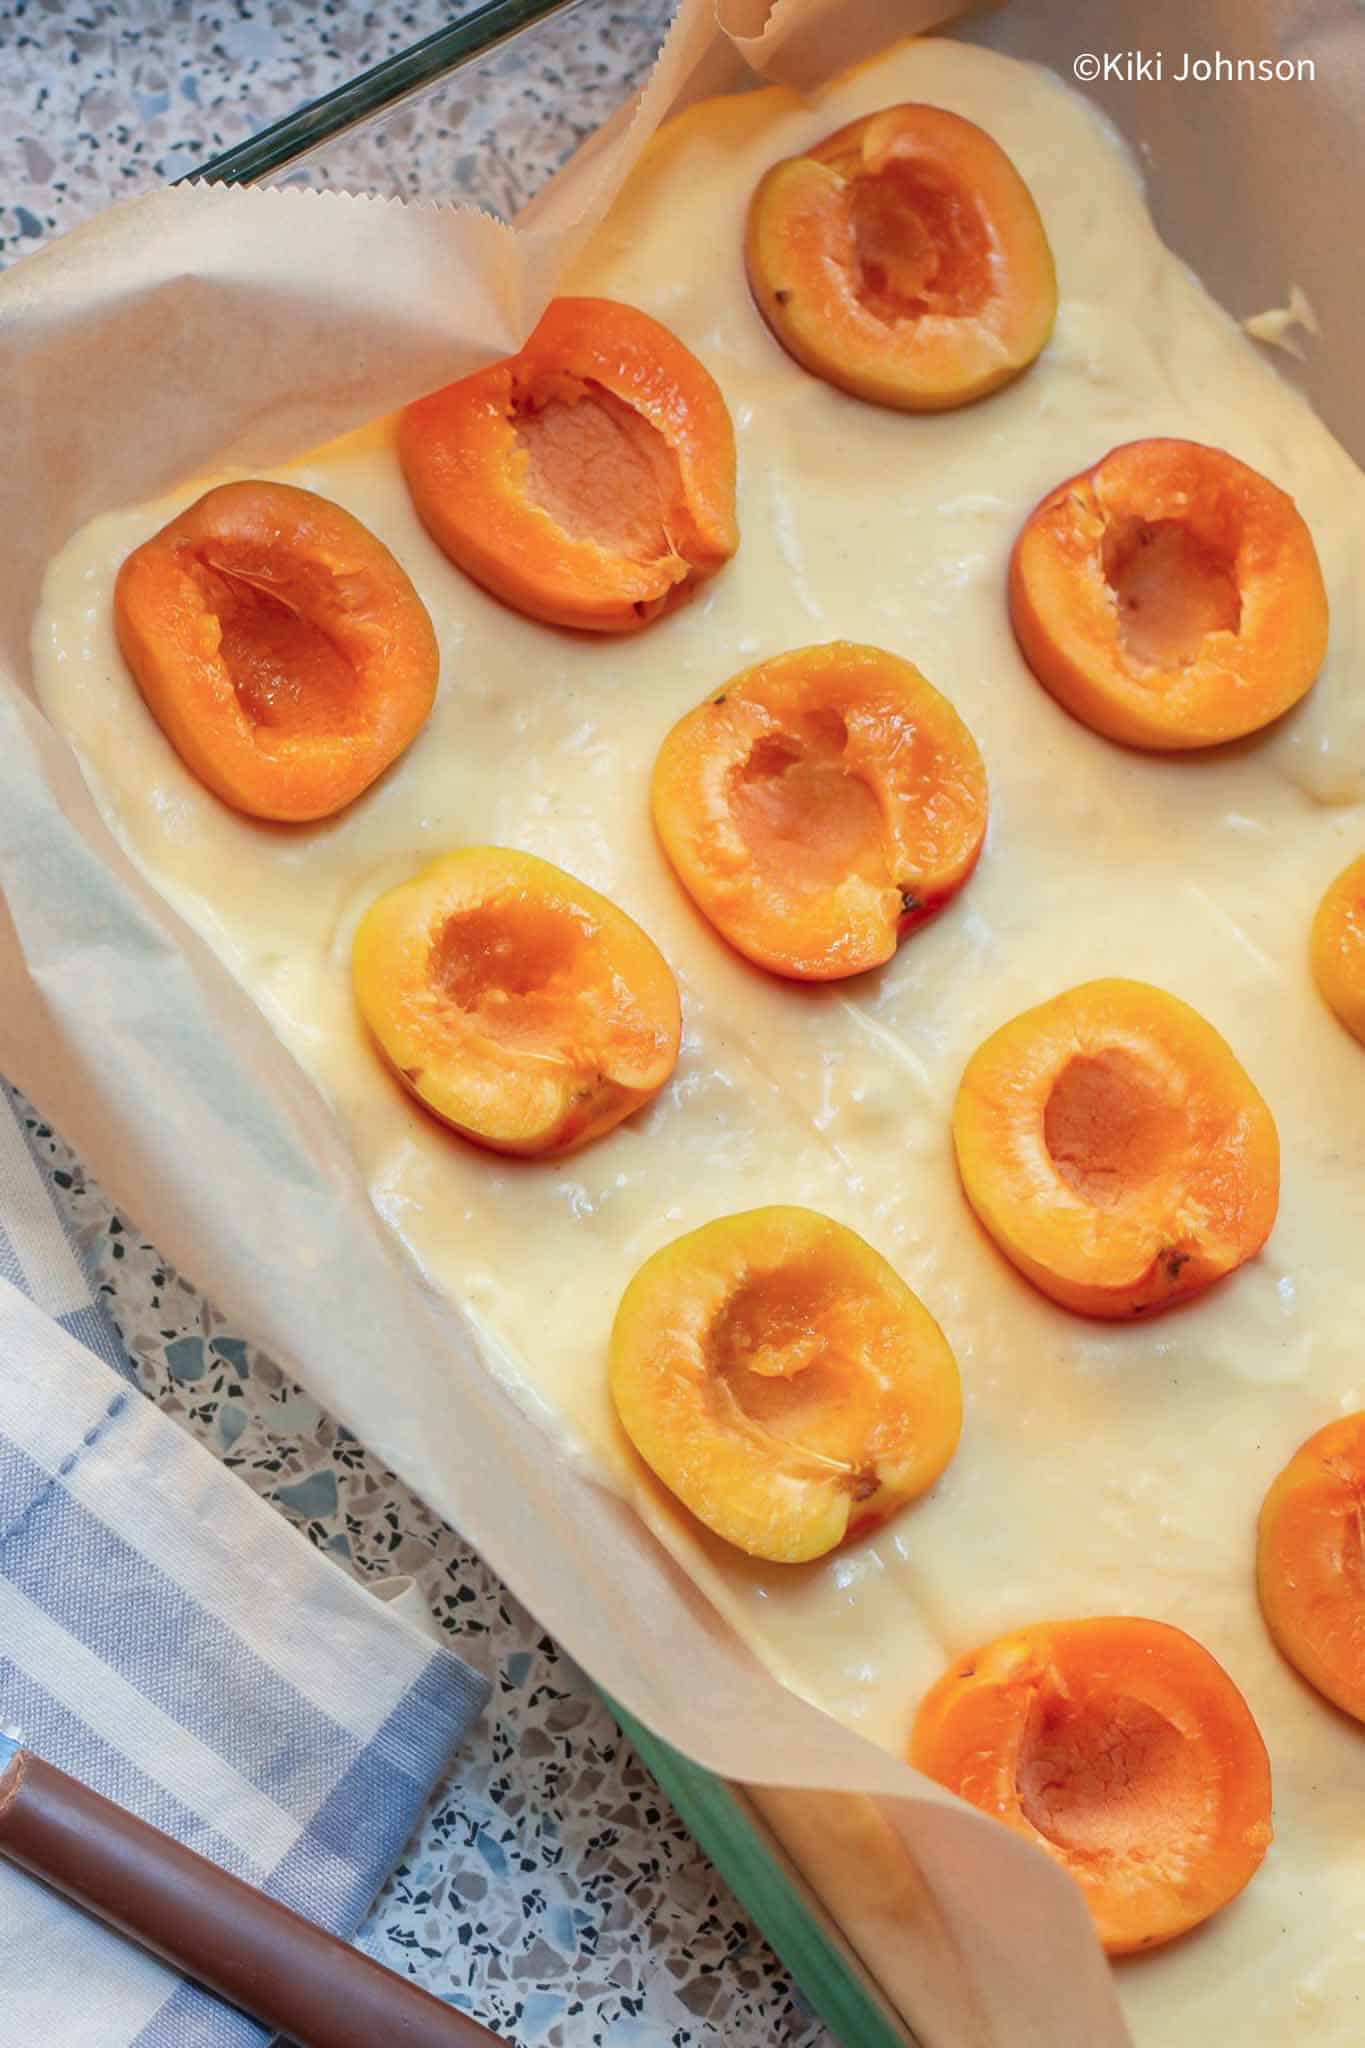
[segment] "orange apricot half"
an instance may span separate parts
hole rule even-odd
[[[444,855],[369,906],[356,931],[351,958],[354,988],[361,1015],[394,1073],[428,1110],[465,1136],[494,1151],[525,1156],[559,1155],[601,1135],[655,1095],[672,1074],[680,1043],[680,1004],[674,977],[652,941],[624,912],[574,878],[532,855],[482,846]]]
[[[1057,289],[1052,254],[1032,194],[1005,153],[982,128],[939,107],[903,103],[851,123],[803,153],[772,166],[754,191],[747,222],[746,265],[756,303],[778,341],[811,372],[862,399],[907,410],[945,410],[985,396],[1020,374],[1046,345],[1056,315]]]
[[[225,803],[253,817],[293,823],[328,817],[352,802],[401,754],[419,731],[434,702],[440,656],[430,618],[404,570],[379,540],[343,508],[303,488],[262,481],[241,481],[212,488],[132,553],[119,569],[113,612],[120,648],[151,712],[190,770]]]
[[[701,911],[740,953],[770,971],[797,979],[831,980],[859,973],[889,960],[902,938],[941,908],[970,875],[981,849],[988,814],[985,771],[973,737],[949,702],[908,662],[875,647],[836,642],[781,654],[736,676],[681,720],[663,741],[652,779],[655,828],[674,869]]]
[[[1149,750],[1174,751],[1215,745],[1253,732],[1285,713],[1312,686],[1326,653],[1328,626],[1327,596],[1312,538],[1292,499],[1253,469],[1220,450],[1177,438],[1126,443],[1051,491],[1030,515],[1017,539],[1009,569],[1009,611],[1020,649],[1036,677],[1074,716],[1111,739]]]
[[[1105,1950],[1113,1956],[1155,1947],[1198,1925],[1233,1899],[1254,1875],[1272,1838],[1270,1769],[1266,1749],[1246,1701],[1228,1674],[1204,1647],[1178,1628],[1146,1618],[1105,1617],[1034,1625],[1010,1633],[958,1659],[922,1701],[915,1721],[909,1757],[915,1767],[1041,1847],[1079,1883]]]
[[[606,632],[636,631],[721,567],[736,550],[734,435],[725,399],[708,371],[665,326],[633,307],[596,297],[553,300],[521,352],[408,406],[399,421],[398,452],[416,510],[435,541],[458,566],[511,607],[549,624]]]
[[[1265,1497],[1259,1520],[1257,1571],[1260,1604],[1271,1635],[1281,1652],[1309,1683],[1342,1710],[1365,1723],[1365,1412],[1358,1412],[1333,1421],[1308,1439],[1274,1480]]]
[[[826,1554],[854,1531],[881,1519],[931,1485],[954,1454],[961,1427],[961,1392],[955,1357],[935,1321],[887,1262],[850,1229],[803,1207],[774,1206],[721,1218],[660,1249],[638,1271],[621,1300],[610,1343],[610,1385],[619,1417],[637,1451],[667,1488],[709,1529],[752,1556],[799,1563]]]
[[[1012,1019],[975,1051],[963,1074],[954,1111],[954,1140],[963,1186],[976,1215],[1003,1252],[1043,1293],[1075,1312],[1115,1320],[1166,1308],[1195,1295],[1257,1253],[1271,1231],[1278,1205],[1279,1147],[1273,1116],[1224,1039],[1190,1006],[1156,987],[1122,978],[1086,983]]]
[[[1365,1044],[1365,855],[1350,864],[1327,889],[1314,918],[1311,939],[1311,956],[1314,975],[1322,995],[1346,1029]]]

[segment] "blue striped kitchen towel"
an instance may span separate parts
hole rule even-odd
[[[0,1086],[0,1718],[52,1762],[331,1930],[351,1937],[487,1694],[485,1682],[325,1557],[141,1394],[56,1209],[8,1093]],[[11,2048],[258,2048],[266,2032],[4,1864],[0,1864],[0,2042]]]

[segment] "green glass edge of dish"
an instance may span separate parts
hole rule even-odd
[[[808,2003],[844,2048],[905,2048],[911,2036],[893,2025],[856,1976],[779,1867],[739,1797],[727,1782],[682,1755],[605,1694],[601,1695],[622,1730],[699,1845],[791,1973]]]
[[[288,165],[302,155],[488,53],[506,41],[558,13],[579,4],[579,0],[488,0],[464,19],[434,33],[386,59],[331,92],[303,106],[174,182],[253,183]]]

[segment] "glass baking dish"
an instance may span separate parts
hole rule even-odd
[[[401,197],[472,202],[506,220],[513,217],[582,141],[643,83],[659,51],[671,13],[671,0],[636,0],[626,7],[607,0],[486,0],[451,23],[207,162],[180,181],[306,186]]]
[[[672,0],[641,0],[629,8],[603,0],[489,0],[458,20],[211,160],[180,181],[308,187],[475,203],[504,219],[511,219],[560,165],[647,77],[667,29]],[[697,1766],[608,1700],[619,1723],[693,1835],[791,1973],[802,1994],[845,2048],[904,2048],[909,2038],[740,1791]]]

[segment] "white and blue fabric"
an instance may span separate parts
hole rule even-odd
[[[141,1394],[59,1217],[6,1090],[0,1087],[0,1721],[53,1763],[337,1934],[352,1936],[487,1694],[486,1682],[323,1556]],[[258,2048],[266,2031],[0,1862],[0,2042],[11,2048]]]

